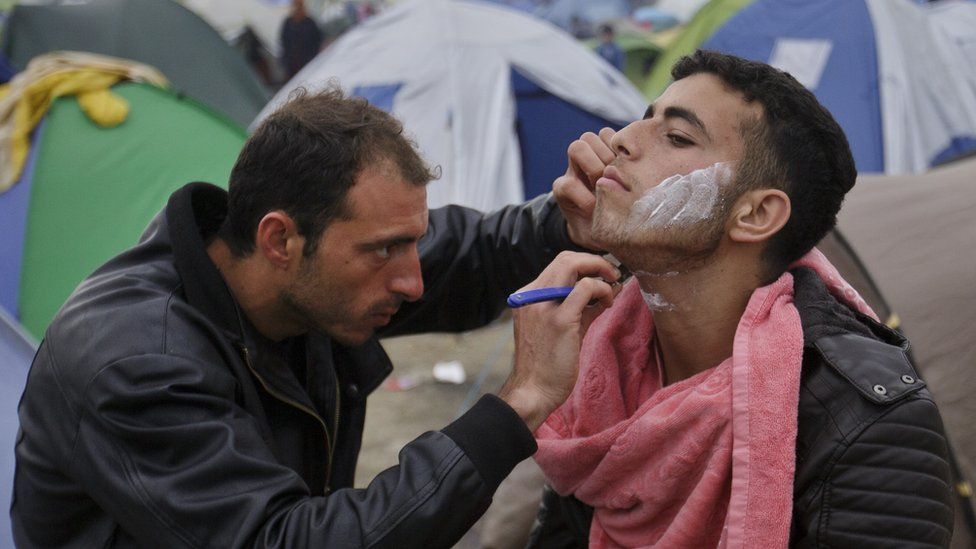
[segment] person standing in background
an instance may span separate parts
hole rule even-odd
[[[600,26],[600,35],[601,43],[596,49],[597,54],[603,58],[618,70],[622,71],[624,66],[624,54],[622,50],[615,41],[614,30],[610,24],[605,24]]]
[[[282,24],[280,31],[280,40],[282,47],[282,62],[288,80],[293,77],[310,61],[316,56],[320,49],[323,39],[322,33],[315,21],[306,12],[303,0],[293,0],[291,13]]]

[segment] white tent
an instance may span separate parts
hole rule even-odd
[[[976,149],[976,64],[968,54],[972,53],[976,27],[969,27],[967,45],[953,35],[957,26],[946,21],[947,16],[972,23],[976,18],[976,4],[969,2],[949,2],[944,8],[941,3],[923,6],[904,0],[868,0],[867,5],[874,21],[877,44],[884,138],[885,174],[921,173],[931,166],[934,158],[941,162]]]
[[[233,43],[249,26],[267,50],[276,56],[280,54],[279,29],[289,12],[289,3],[266,0],[181,0],[181,3],[199,15],[218,31],[225,40]]]
[[[522,200],[530,186],[526,173],[535,169],[540,161],[559,162],[565,170],[565,151],[571,139],[566,134],[598,129],[605,124],[623,125],[641,116],[647,104],[638,91],[615,69],[556,27],[513,10],[482,3],[457,0],[417,0],[400,4],[350,31],[311,62],[271,100],[256,120],[264,118],[299,85],[318,90],[334,80],[349,92],[359,95],[399,116],[429,162],[442,168],[442,177],[428,188],[430,206],[454,203],[487,209]],[[517,87],[533,87],[531,100],[518,100]],[[535,180],[557,176],[549,168],[533,172]],[[572,116],[583,122],[573,126]]]

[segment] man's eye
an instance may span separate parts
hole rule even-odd
[[[693,142],[679,135],[675,134],[668,134],[667,137],[672,144],[679,147],[683,147],[693,145],[695,144]]]
[[[374,250],[374,252],[379,259],[388,259],[390,256],[391,250],[390,246],[385,246]]]

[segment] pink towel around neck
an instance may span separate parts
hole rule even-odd
[[[793,278],[788,272],[777,281],[754,292],[737,327],[731,358],[694,376],[662,388],[660,366],[652,345],[653,319],[634,280],[616,298],[614,306],[592,325],[584,340],[580,358],[580,377],[571,396],[535,433],[540,446],[535,458],[555,490],[562,495],[572,494],[595,509],[589,539],[590,547],[786,547],[791,517],[798,398],[803,338],[798,312],[793,305]],[[873,316],[865,303],[817,249],[793,265],[814,268],[835,298],[855,309]]]

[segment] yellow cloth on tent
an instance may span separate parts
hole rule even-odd
[[[122,123],[126,118],[129,112],[129,104],[125,99],[109,90],[105,89],[88,92],[78,95],[77,100],[83,111],[91,120],[104,127],[113,127]]]
[[[158,70],[143,64],[111,57],[77,52],[56,52],[35,57],[24,72],[17,74],[9,84],[0,86],[0,192],[6,191],[19,179],[29,152],[31,132],[43,117],[56,97],[75,95],[83,111],[94,122],[104,127],[112,127],[122,123],[130,110],[127,101],[108,89],[122,79],[145,81],[160,86],[169,85],[165,78]]]

